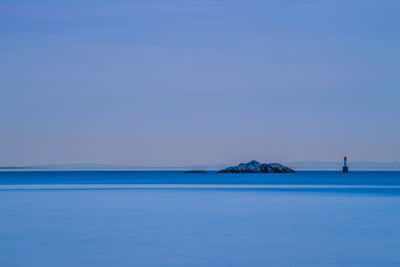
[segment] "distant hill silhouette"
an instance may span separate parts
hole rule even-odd
[[[339,169],[343,166],[343,162],[317,161],[296,161],[288,164],[291,168],[298,169]],[[352,169],[400,169],[400,162],[385,162],[365,161],[350,161],[348,166]]]
[[[126,165],[104,164],[54,164],[30,166],[0,166],[0,170],[36,169],[55,170],[156,170],[220,170],[233,164],[211,164],[178,166],[144,166]],[[295,170],[341,170],[344,162],[338,161],[337,162],[331,161],[295,161],[284,164]],[[366,170],[375,169],[400,170],[400,162],[386,162],[364,161],[350,161],[349,166],[351,170],[358,169]]]

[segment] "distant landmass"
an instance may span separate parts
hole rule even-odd
[[[295,169],[339,169],[343,166],[343,162],[316,161],[294,161],[287,165]],[[386,162],[364,161],[350,161],[349,164],[350,169],[367,169],[365,170],[372,169],[400,169],[400,162]]]
[[[198,170],[220,170],[228,167],[230,164],[213,164],[177,166],[176,167],[166,166],[143,166],[127,165],[105,164],[52,164],[50,165],[17,166],[0,166],[0,170],[30,170],[28,169],[37,170],[43,169],[46,170],[156,170]],[[341,170],[343,163],[342,161],[295,161],[284,164],[293,170]],[[386,162],[364,161],[350,161],[349,164],[350,170],[358,169],[361,170],[400,170],[400,162]]]
[[[0,166],[0,170],[24,169],[41,170],[39,169],[50,170],[156,170],[154,171],[161,170],[198,170],[202,171],[209,170],[216,170],[221,169],[227,166],[229,164],[222,164],[200,165],[172,166],[146,166],[128,165],[106,164],[92,164],[80,163],[78,164],[54,164],[42,165],[20,166]]]

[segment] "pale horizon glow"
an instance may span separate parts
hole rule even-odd
[[[110,164],[136,166],[172,166],[201,165],[246,162],[253,159],[263,162],[322,161],[341,161],[346,154],[350,161],[400,162],[400,89],[400,32],[400,1],[345,0],[263,1],[156,1],[30,0],[5,0],[0,3],[0,166],[17,166],[59,164]]]

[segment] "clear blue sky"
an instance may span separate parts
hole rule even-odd
[[[32,1],[0,0],[0,165],[21,165],[79,163],[100,163],[148,166],[179,166],[189,164],[229,163],[254,159],[261,161],[340,160],[345,153],[353,160],[400,161],[400,1],[371,0],[303,1],[278,0],[170,1],[136,1],[38,0]]]

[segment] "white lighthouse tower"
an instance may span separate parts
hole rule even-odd
[[[344,159],[343,173],[348,173],[347,157],[348,156],[345,156]]]

